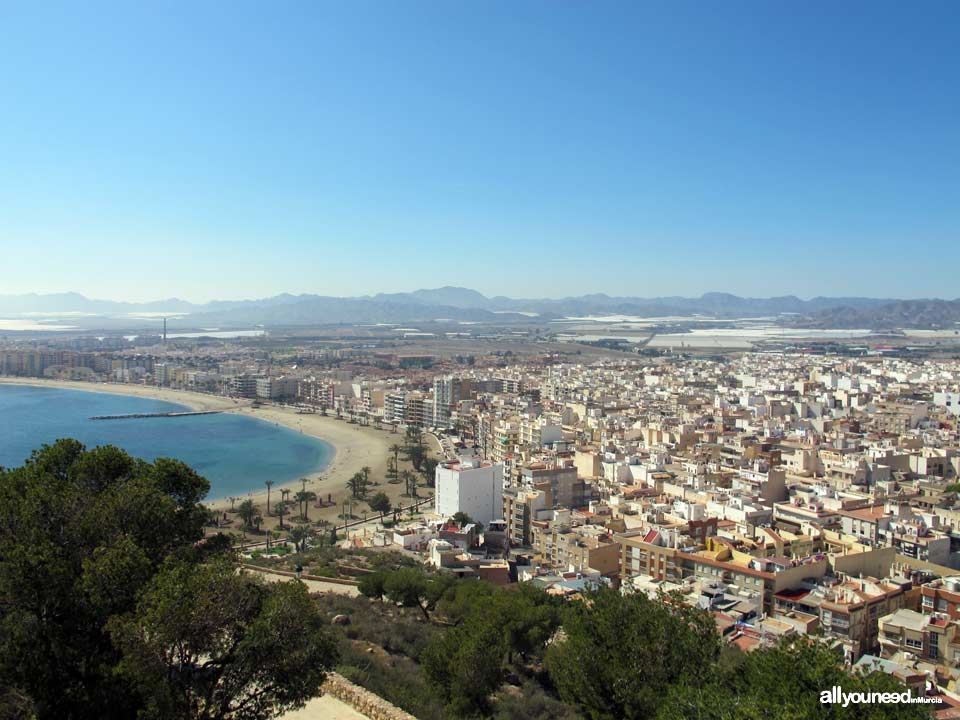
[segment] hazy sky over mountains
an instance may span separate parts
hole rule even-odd
[[[0,285],[3,293],[75,291],[118,299],[261,297],[285,291],[349,296],[451,284],[509,296],[619,295],[695,295],[715,289],[746,295],[853,295],[916,297],[957,295],[949,268],[960,267],[960,91],[959,5],[951,2],[767,3],[360,2],[16,3],[0,10]]]

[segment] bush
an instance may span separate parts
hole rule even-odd
[[[341,663],[336,669],[347,679],[385,699],[421,720],[444,720],[443,708],[426,684],[419,666],[409,658],[395,657],[384,658],[372,653],[364,652],[348,639],[340,643]]]
[[[536,681],[527,679],[520,689],[511,688],[501,692],[495,703],[493,716],[494,720],[580,720],[582,716],[577,713],[574,708],[550,696]]]

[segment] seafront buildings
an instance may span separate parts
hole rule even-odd
[[[557,594],[574,597],[588,582],[607,583],[625,592],[670,593],[711,613],[723,638],[747,651],[790,635],[823,634],[850,665],[874,662],[889,672],[957,691],[960,680],[960,363],[957,359],[774,352],[705,356],[669,354],[586,360],[535,355],[507,362],[501,354],[463,358],[397,354],[364,348],[266,350],[221,344],[207,348],[9,349],[0,350],[0,371],[8,375],[57,377],[160,385],[288,404],[389,429],[416,426],[429,433],[438,457],[433,512],[408,525],[355,540],[382,545],[397,544],[446,570],[502,582],[533,582]],[[449,521],[459,511],[479,524],[460,529]]]

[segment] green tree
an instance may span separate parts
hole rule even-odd
[[[274,480],[266,480],[265,484],[267,488],[267,507],[266,512],[269,517],[271,511],[270,507],[270,503],[271,489],[274,484]]]
[[[549,641],[559,627],[563,602],[528,584],[521,584],[514,593],[500,592],[492,595],[490,601],[479,603],[479,611],[485,614],[495,622],[503,634],[507,651],[507,663],[512,662],[516,654],[524,662],[541,657]]]
[[[383,492],[378,492],[369,499],[368,504],[373,511],[383,514],[389,512],[391,508],[391,503],[388,496]]]
[[[389,451],[393,454],[392,462],[393,461],[392,467],[393,477],[395,480],[398,476],[399,470],[399,455],[404,449],[401,445],[394,443],[389,447]]]
[[[303,705],[306,700],[318,694],[327,672],[337,660],[336,646],[325,631],[325,619],[301,583],[287,582],[268,585],[246,574],[237,574],[230,563],[193,564],[168,562],[144,589],[134,611],[112,619],[107,625],[114,643],[124,653],[118,671],[143,700],[144,709],[139,717],[223,720],[270,718]]]
[[[346,484],[351,493],[352,497],[359,499],[364,497],[366,493],[366,488],[362,473],[357,473],[353,474]]]
[[[845,708],[838,704],[821,704],[820,692],[839,686],[846,692],[904,692],[904,686],[893,677],[882,672],[850,673],[843,667],[841,657],[818,638],[786,638],[777,646],[757,650],[717,664],[712,680],[706,683],[682,682],[675,684],[660,706],[657,716],[658,720],[682,720],[693,717],[709,720],[752,720],[756,718],[783,720],[829,717],[840,720],[929,718],[931,706],[900,704],[850,704]]]
[[[403,470],[401,476],[405,485],[405,495],[416,498],[417,496],[417,484],[416,482],[417,478],[415,474],[409,470]]]
[[[432,458],[428,458],[424,460],[424,467],[423,472],[427,486],[431,488],[435,487],[436,477],[436,469],[439,464],[439,460]]]
[[[291,529],[289,537],[294,543],[297,552],[304,552],[308,541],[314,536],[314,531],[309,525],[296,525]]]
[[[466,513],[462,511],[458,511],[453,515],[452,520],[461,528],[469,524],[474,523],[474,520]]]
[[[423,447],[423,433],[420,427],[413,425],[406,427],[404,442],[407,448],[414,447]]]
[[[139,703],[126,684],[112,672],[121,657],[103,628],[108,617],[131,609],[140,590],[167,556],[195,557],[223,546],[209,542],[201,544],[205,509],[199,503],[210,485],[185,464],[170,460],[140,461],[111,446],[87,450],[75,440],[63,440],[35,451],[23,467],[0,470],[0,662],[0,687],[15,688],[27,699],[39,718],[89,717],[92,708],[103,719],[136,717]]]
[[[422,471],[427,455],[427,449],[421,444],[408,444],[405,449],[405,457],[411,464],[416,472],[421,472]]]
[[[506,592],[486,583],[470,582],[455,582],[442,587],[439,576],[428,591],[428,599],[440,597],[437,608],[455,628],[434,636],[421,657],[425,674],[445,704],[449,715],[459,717],[490,713],[490,694],[497,689],[517,656],[524,662],[540,658],[559,624],[562,602],[529,585],[522,585],[514,591]]]
[[[443,702],[450,717],[471,717],[479,714],[487,715],[489,711],[489,697],[500,685],[505,674],[502,659],[506,652],[506,644],[503,635],[493,622],[479,616],[474,616],[468,621],[434,637],[422,653],[421,664],[428,680]]]
[[[385,593],[385,574],[382,572],[373,572],[361,577],[358,586],[358,591],[366,597],[373,599],[382,600]]]
[[[563,700],[578,706],[585,715],[593,720],[637,720],[653,717],[663,697],[675,682],[695,685],[709,683],[720,648],[716,627],[710,615],[672,598],[650,599],[643,593],[626,595],[603,586],[588,594],[585,602],[572,604],[566,608],[563,626],[565,638],[551,647],[545,658],[549,675]]]
[[[306,490],[302,490],[297,493],[295,497],[300,507],[300,513],[303,520],[309,521],[308,512],[309,503],[315,501],[317,497],[316,493]]]
[[[260,512],[257,507],[251,499],[245,499],[238,507],[238,513],[242,520],[245,527],[248,528],[252,528],[254,520]]]
[[[406,607],[415,607],[421,610],[425,618],[429,620],[428,601],[427,603],[429,582],[426,576],[421,570],[413,568],[401,568],[386,575],[384,582],[384,593],[388,599]]]
[[[291,504],[289,500],[284,499],[274,504],[274,508],[275,512],[279,518],[279,529],[285,529],[283,518],[287,514]]]

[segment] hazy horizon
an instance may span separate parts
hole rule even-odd
[[[110,2],[10,5],[3,14],[4,62],[0,68],[0,238],[4,251],[3,293],[78,291],[88,297],[141,302],[176,296],[195,301],[304,292],[344,297],[453,285],[474,287],[489,296],[561,298],[597,292],[615,296],[688,296],[717,291],[752,297],[784,296],[950,297],[949,272],[938,286],[934,270],[960,266],[960,134],[960,95],[949,90],[960,70],[960,5],[929,2],[918,9],[890,3],[784,6],[752,1],[712,7],[695,1],[665,5],[528,3],[455,4],[414,0],[408,3],[176,4],[162,7]]]
[[[23,293],[0,292],[0,297],[22,296],[27,295],[48,296],[77,294],[92,301],[138,304],[161,303],[165,301],[182,301],[197,305],[204,305],[211,302],[235,302],[263,300],[283,295],[330,297],[344,299],[374,298],[378,295],[410,294],[419,291],[452,288],[478,292],[488,298],[503,297],[518,301],[560,300],[595,295],[603,295],[644,300],[653,300],[672,297],[694,299],[713,294],[730,295],[747,299],[767,299],[781,297],[795,297],[802,301],[809,301],[819,297],[829,297],[834,298],[853,297],[870,299],[913,300],[942,300],[949,301],[960,299],[960,293],[956,296],[920,296],[912,297],[893,295],[804,295],[789,292],[768,296],[749,295],[730,290],[709,290],[694,294],[653,295],[645,294],[615,295],[608,293],[580,293],[565,295],[502,295],[484,292],[478,288],[463,286],[444,286],[440,287],[420,287],[398,290],[386,290],[360,295],[336,295],[319,291],[288,292],[282,291],[264,296],[249,296],[236,293],[203,300],[198,300],[173,293],[164,297],[147,297],[129,300],[104,294],[93,295],[73,290],[56,291],[47,293],[30,291]]]

